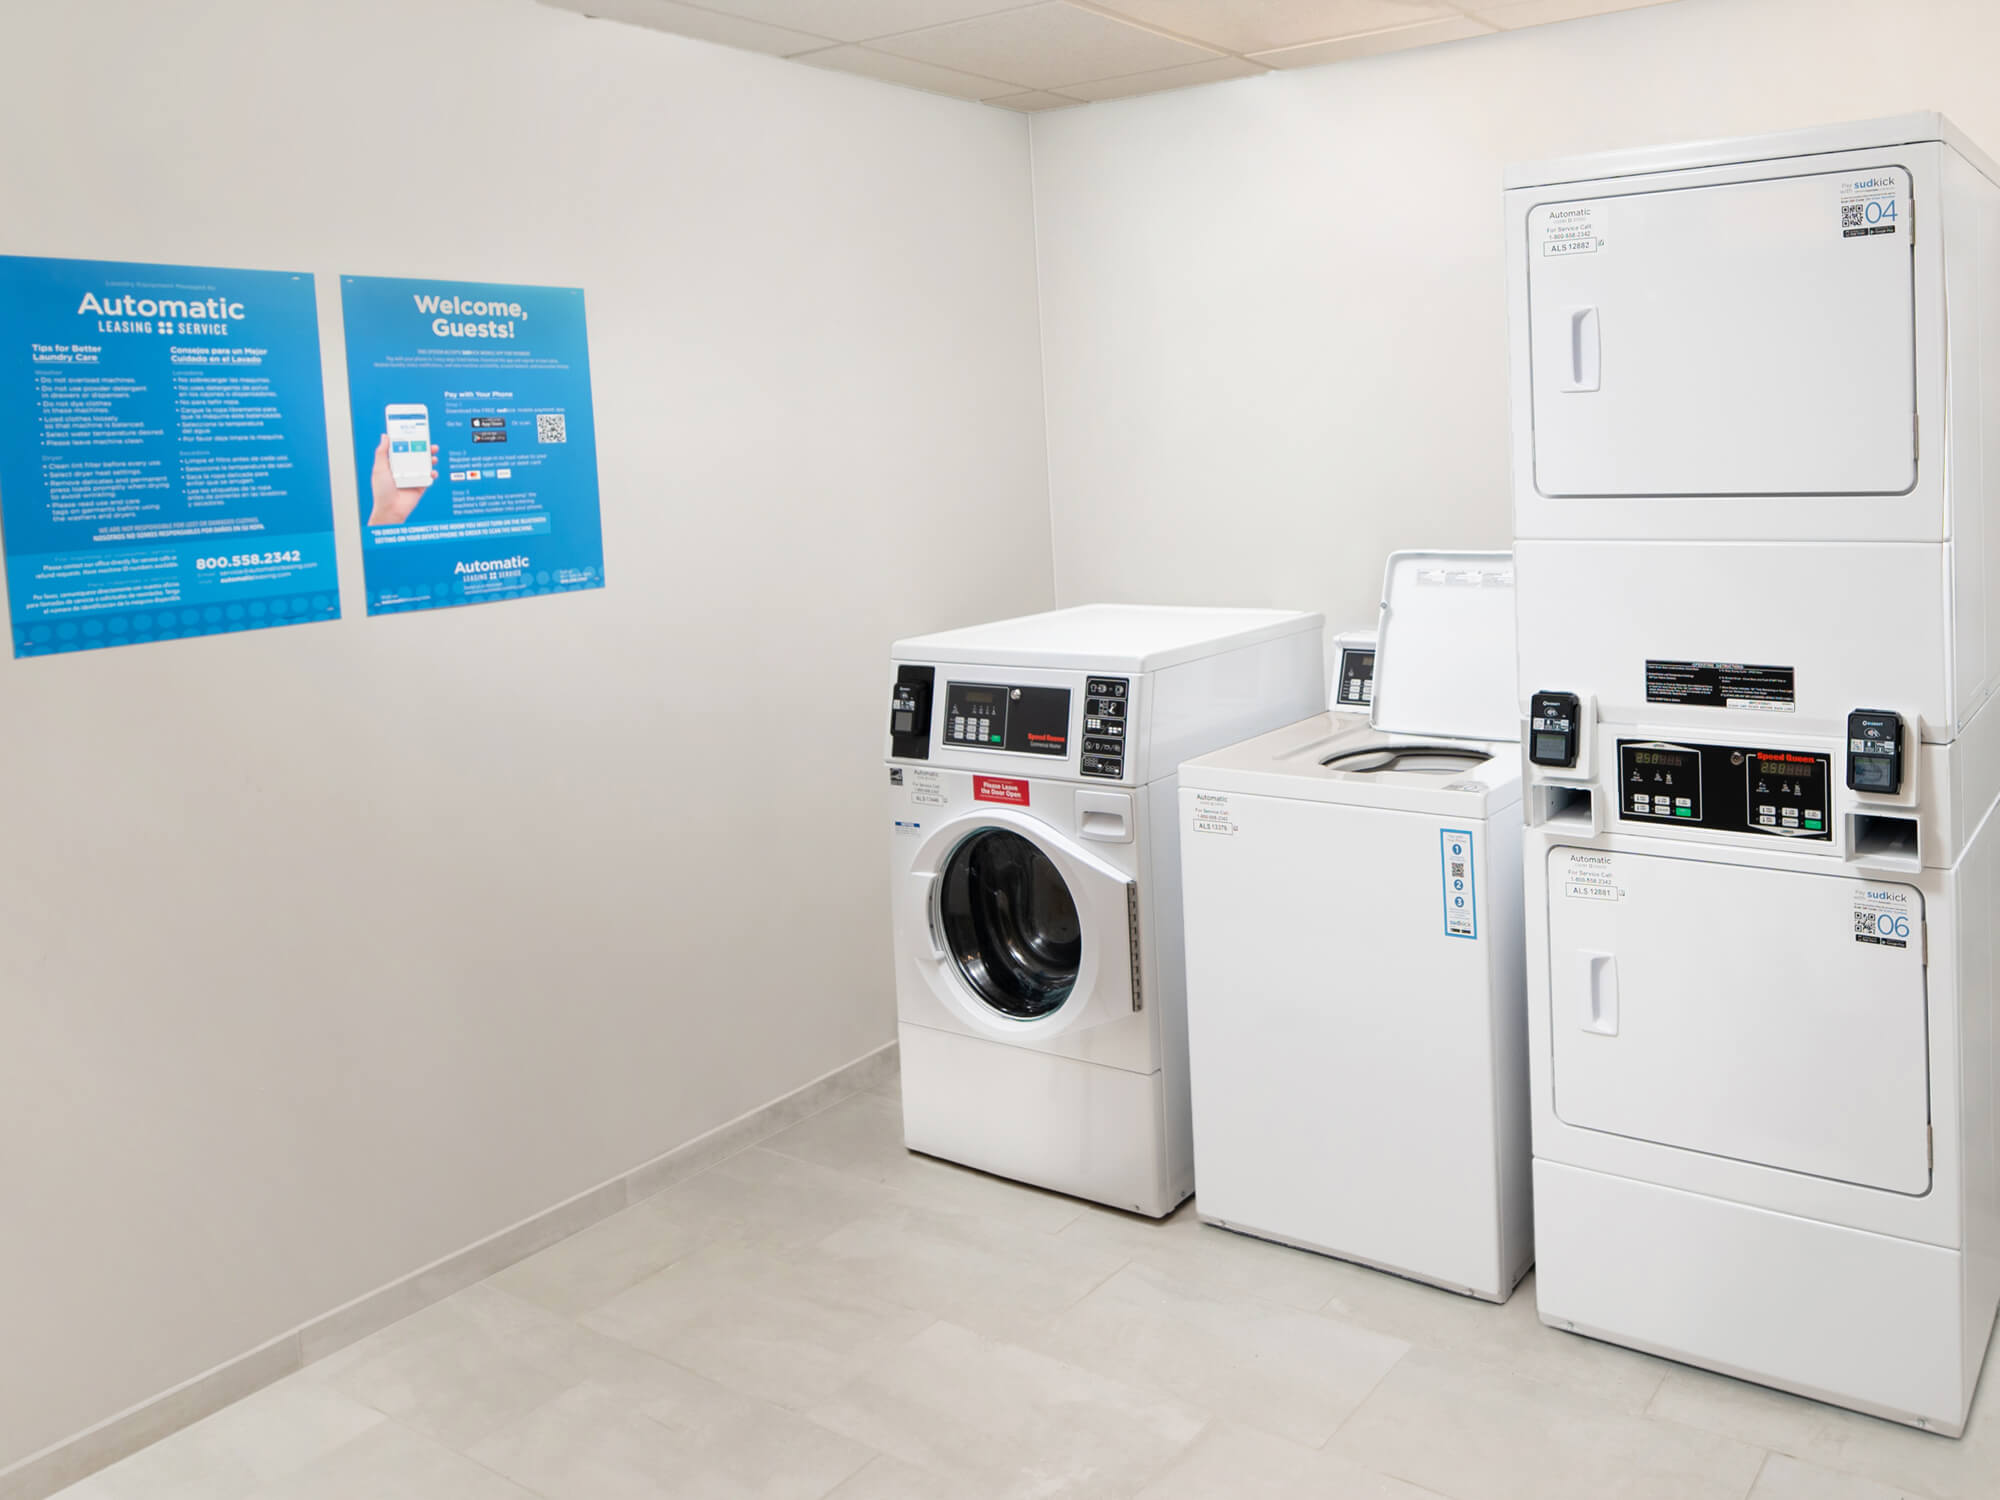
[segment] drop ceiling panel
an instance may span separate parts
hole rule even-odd
[[[1667,0],[1505,0],[1501,3],[1486,4],[1476,0],[1461,0],[1461,8],[1474,17],[1503,29],[1516,29],[1661,4]]]
[[[697,0],[710,9],[853,43],[1035,4],[1037,0]]]
[[[812,65],[1020,111],[1049,109],[1369,56],[1668,3],[1672,0],[540,0],[545,5],[806,61]]]
[[[1212,58],[1217,52],[1063,2],[1044,3],[880,40],[875,45],[881,50],[983,76],[1003,78],[1033,90],[1059,89],[1067,83],[1119,76]]]
[[[1240,53],[1250,53],[1392,28],[1460,13],[1459,5],[1440,0],[1096,0],[1103,8],[1174,34]]]
[[[852,73],[921,90],[971,100],[986,100],[1020,91],[1017,84],[980,77],[854,45],[844,45],[801,56],[798,61],[814,66]]]
[[[828,46],[828,38],[672,0],[541,0],[545,4],[600,19],[622,21],[732,47],[787,57]]]
[[[1080,100],[1094,102],[1250,76],[1266,71],[1261,65],[1235,57],[1220,57],[1215,59],[1111,79],[1065,85],[1063,92]]]
[[[1465,16],[1453,16],[1402,27],[1310,43],[1276,51],[1253,54],[1255,60],[1275,69],[1318,65],[1376,55],[1427,45],[1492,34],[1496,28]]]

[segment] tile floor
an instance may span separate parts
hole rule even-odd
[[[2000,1423],[1989,1378],[1965,1439],[1955,1443],[1542,1328],[1529,1281],[1500,1309],[1201,1226],[1190,1208],[1157,1225],[906,1154],[892,1081],[823,1112],[71,1488],[68,1500],[619,1500],[641,1497],[888,1500],[1131,1495],[1146,1500],[1295,1495],[1346,1500],[1991,1500],[2000,1495]]]

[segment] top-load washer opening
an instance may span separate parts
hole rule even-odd
[[[938,918],[944,945],[957,970],[979,1000],[1004,1017],[1030,1022],[1053,1014],[1069,999],[1078,978],[1082,955],[1081,925],[1075,900],[1056,864],[1030,840],[1005,828],[987,827],[971,833],[950,852],[939,881]]]
[[[1336,753],[1323,759],[1319,764],[1328,769],[1349,774],[1368,774],[1396,772],[1443,776],[1456,774],[1474,766],[1482,765],[1492,758],[1487,750],[1470,747],[1432,744],[1378,745]]]

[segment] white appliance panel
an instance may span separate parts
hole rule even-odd
[[[1916,482],[1916,362],[1910,173],[1889,160],[1879,166],[1717,185],[1621,193],[1537,204],[1526,217],[1535,484],[1544,497],[1743,496],[1903,494]]]
[[[1501,1119],[1525,1112],[1525,1074],[1499,1076],[1510,1028],[1520,1027],[1519,985],[1495,981],[1496,973],[1518,973],[1519,889],[1493,862],[1517,866],[1518,833],[1496,843],[1484,823],[1286,798],[1181,792],[1196,1169],[1204,1218],[1500,1300],[1506,1297],[1530,1257],[1525,1204],[1501,1201],[1519,1182],[1501,1180]],[[1470,843],[1477,936],[1448,932],[1449,841]],[[1525,1163],[1525,1135],[1513,1137]]]
[[[1928,1030],[1922,896],[1911,887],[1696,859],[1556,847],[1548,851],[1548,985],[1555,1113],[1568,1125],[1899,1193],[1920,1195],[1930,1183]],[[1865,914],[1890,914],[1883,942],[1861,931]]]

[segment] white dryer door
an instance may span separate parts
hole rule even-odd
[[[1535,477],[1541,495],[1553,497],[1897,495],[1916,482],[1915,337],[1909,172],[1888,163],[1877,168],[1543,203],[1527,219]]]
[[[1550,1015],[1556,1115],[1571,1125],[1873,1188],[1920,1195],[1930,1181],[1928,1037],[1922,898],[1913,888],[1833,876],[1650,855],[1554,849],[1549,854]]]
[[[911,904],[907,929],[920,937],[918,961],[943,999],[982,1031],[1019,1042],[1128,1017],[1144,1003],[1138,980],[1136,887],[1128,877],[1038,820],[1011,810],[990,807],[941,825],[918,851],[902,899]]]

